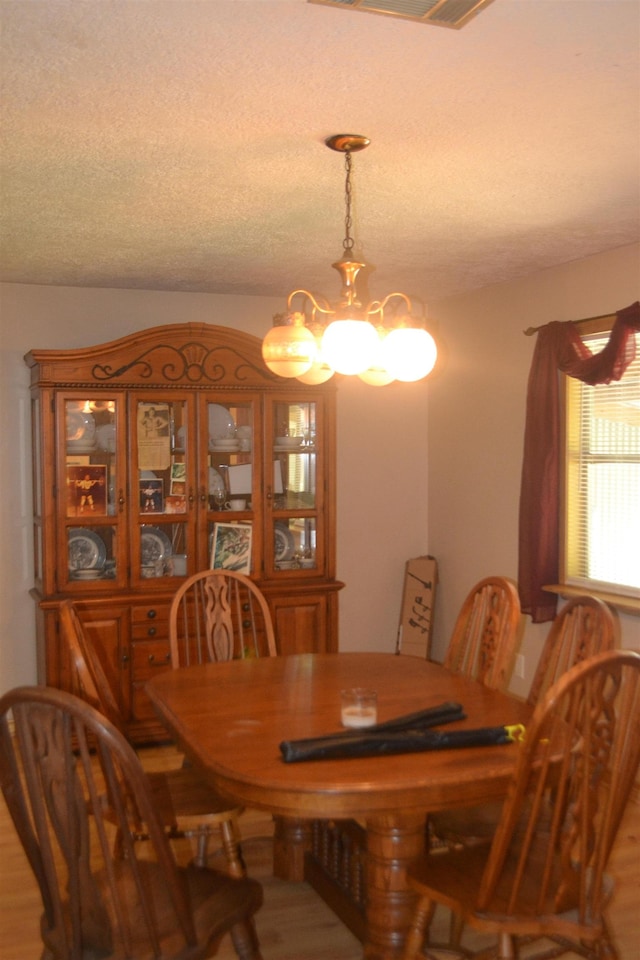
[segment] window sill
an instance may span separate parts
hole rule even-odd
[[[565,598],[588,595],[593,596],[605,602],[619,611],[631,615],[640,616],[640,599],[617,594],[600,591],[596,589],[590,589],[583,587],[561,584],[557,585],[546,585],[542,588],[546,591],[557,594]]]

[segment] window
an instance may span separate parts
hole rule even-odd
[[[566,377],[566,422],[564,508],[564,583],[599,591],[640,598],[640,348],[638,354],[619,382],[590,386],[572,377]],[[592,353],[600,353],[609,339],[609,330],[583,336]]]

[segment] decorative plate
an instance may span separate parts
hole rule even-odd
[[[274,554],[276,562],[290,560],[293,555],[295,548],[295,542],[294,537],[288,526],[281,522],[276,522],[274,530]]]
[[[208,404],[209,439],[213,441],[220,439],[231,438],[235,436],[236,425],[234,420],[228,409],[222,405],[218,404]]]
[[[77,569],[72,572],[72,578],[79,580],[92,580],[102,578],[103,572],[99,567],[94,569]]]
[[[155,527],[143,527],[141,533],[141,566],[153,565],[156,561],[164,559],[172,554],[172,545],[170,540],[162,529]]]
[[[237,440],[232,442],[231,441],[227,442],[212,440],[209,445],[210,451],[228,454],[232,453],[239,452],[240,448],[240,441]]]
[[[92,530],[85,528],[68,528],[68,566],[71,571],[94,569],[99,569],[103,567],[106,559],[106,546],[101,537]]]

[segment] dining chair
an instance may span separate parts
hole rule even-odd
[[[558,612],[550,628],[538,662],[527,700],[534,707],[552,686],[568,669],[599,652],[612,649],[619,644],[619,622],[616,614],[606,603],[592,596],[579,596],[568,601]]]
[[[270,611],[263,593],[248,576],[234,571],[205,570],[188,577],[177,590],[171,604],[169,618],[169,630],[171,661],[174,668],[193,664],[241,658],[277,655],[276,641]]]
[[[520,603],[516,583],[509,578],[497,575],[487,577],[477,582],[466,597],[458,614],[443,663],[445,668],[479,682],[490,688],[504,691],[509,683],[515,659],[521,615]],[[461,842],[465,830],[460,831],[460,818],[464,822],[465,811],[446,811],[430,815],[427,820],[427,843],[432,849],[451,842]]]
[[[569,600],[558,613],[549,629],[527,699],[528,703],[534,708],[556,681],[573,666],[601,651],[613,649],[618,639],[618,621],[610,607],[595,597],[581,596]],[[432,829],[440,840],[456,844],[489,843],[492,837],[501,812],[501,803],[496,802],[468,808],[458,808],[433,814],[430,819]]]
[[[255,880],[237,878],[193,864],[181,868],[176,862],[138,756],[115,725],[85,701],[68,692],[45,687],[24,687],[12,690],[0,699],[0,784],[8,808],[39,887],[43,905],[41,932],[44,947],[41,960],[160,960],[195,960],[211,956],[221,938],[229,932],[239,960],[262,960],[252,917],[262,904],[262,888]],[[147,824],[148,844],[135,844],[128,830],[132,806],[136,819]],[[112,816],[124,840],[124,856],[114,856]]]
[[[572,953],[593,960],[615,960],[618,956],[605,919],[614,884],[605,869],[640,762],[640,653],[610,649],[581,662],[560,677],[538,704],[519,750],[515,769],[492,843],[428,853],[408,869],[408,882],[419,898],[406,944],[405,960],[434,956],[435,944],[425,945],[425,937],[436,905],[445,905],[475,930],[496,935],[498,943],[475,953],[460,950],[464,956],[513,960],[522,942],[544,941],[543,952],[525,954],[529,960]]]
[[[176,838],[185,836],[193,839],[196,847],[194,862],[200,866],[206,866],[210,836],[219,833],[230,876],[240,877],[246,875],[240,847],[240,835],[238,819],[242,809],[223,799],[199,777],[192,767],[184,765],[176,769],[148,773],[149,787],[155,799],[156,808],[169,836]],[[83,624],[72,601],[68,599],[61,603],[59,614],[61,635],[68,649],[79,695],[100,712],[126,737],[125,726],[121,711],[94,645],[88,638]],[[130,833],[139,840],[147,838],[146,825],[139,823],[130,823]]]
[[[492,689],[504,690],[508,685],[515,660],[516,645],[521,617],[521,609],[516,585],[511,579],[501,576],[490,576],[479,581],[467,595],[458,614],[444,660],[445,668],[481,682]]]

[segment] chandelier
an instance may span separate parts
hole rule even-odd
[[[345,155],[345,232],[342,257],[331,266],[340,274],[342,286],[340,297],[335,303],[304,289],[296,289],[288,295],[286,313],[274,315],[272,328],[263,340],[262,354],[267,367],[279,376],[297,379],[308,384],[319,384],[326,381],[336,372],[347,375],[357,375],[367,384],[382,386],[395,380],[408,382],[422,379],[432,371],[437,355],[436,343],[428,331],[424,311],[416,317],[411,299],[402,292],[392,292],[381,300],[373,300],[364,306],[358,298],[357,278],[365,263],[355,257],[353,249],[351,205],[352,197],[352,153],[366,148],[371,140],[360,135],[340,134],[326,139],[326,146]]]

